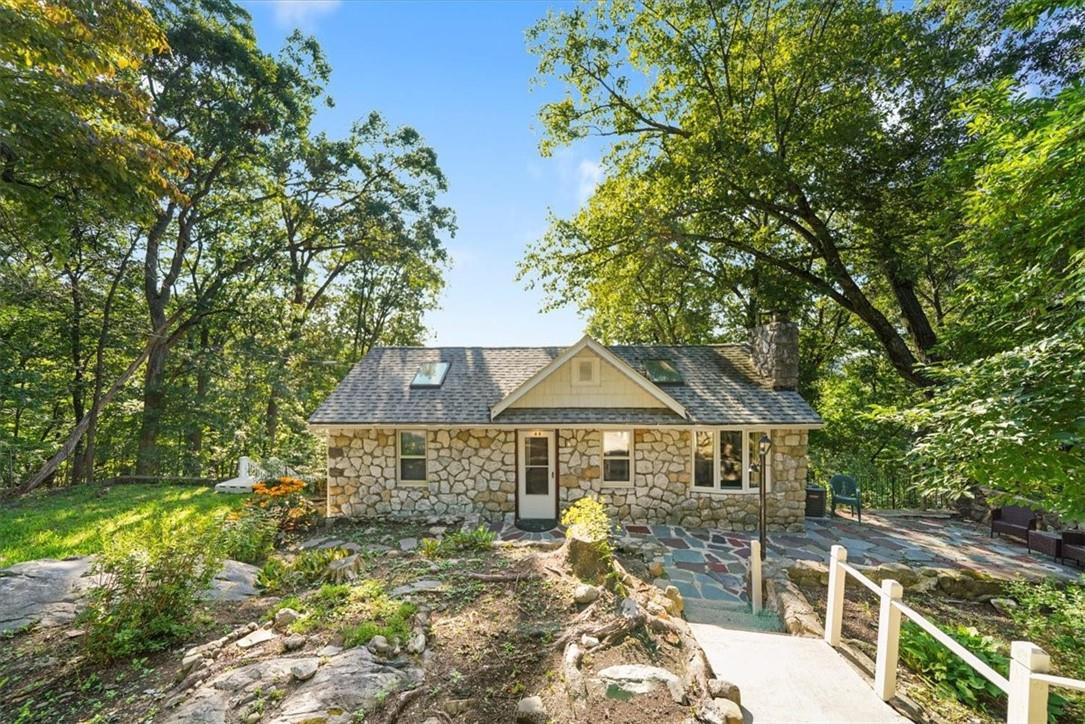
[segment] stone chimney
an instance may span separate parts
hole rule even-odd
[[[785,313],[772,313],[757,326],[750,330],[750,345],[752,362],[757,371],[777,390],[793,390],[797,388],[799,372],[799,344],[798,325],[787,318]]]

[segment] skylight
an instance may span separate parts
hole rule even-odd
[[[420,388],[441,387],[451,363],[447,362],[425,362],[420,365],[411,383],[411,387]]]
[[[679,384],[683,383],[683,377],[672,362],[662,359],[651,359],[645,361],[645,372],[650,380],[658,384]]]

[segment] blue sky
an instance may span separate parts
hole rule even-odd
[[[573,343],[581,334],[585,324],[571,308],[540,314],[542,295],[515,281],[516,265],[526,245],[545,231],[548,211],[567,216],[589,195],[599,177],[599,145],[587,143],[542,159],[537,150],[542,131],[536,115],[540,105],[558,91],[531,86],[536,62],[526,49],[525,30],[556,2],[345,2],[317,0],[281,2],[248,1],[261,47],[275,52],[295,26],[318,38],[333,69],[329,90],[337,105],[320,110],[315,126],[332,134],[345,134],[353,121],[376,109],[391,123],[415,126],[436,151],[450,188],[443,202],[456,210],[458,231],[448,245],[453,264],[448,271],[440,309],[427,317],[431,345],[529,345]]]

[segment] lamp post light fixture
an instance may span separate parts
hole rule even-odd
[[[767,523],[766,500],[766,472],[767,468],[766,461],[771,445],[771,440],[767,433],[762,433],[758,445],[760,457],[759,472],[759,530],[760,556],[763,561],[766,556],[766,527]]]

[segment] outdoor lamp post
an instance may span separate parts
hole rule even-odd
[[[766,501],[766,459],[771,446],[771,440],[767,433],[763,433],[759,441],[758,447],[760,456],[759,467],[760,480],[759,485],[759,531],[760,553],[761,559],[764,560],[766,555],[766,526],[767,522]]]

